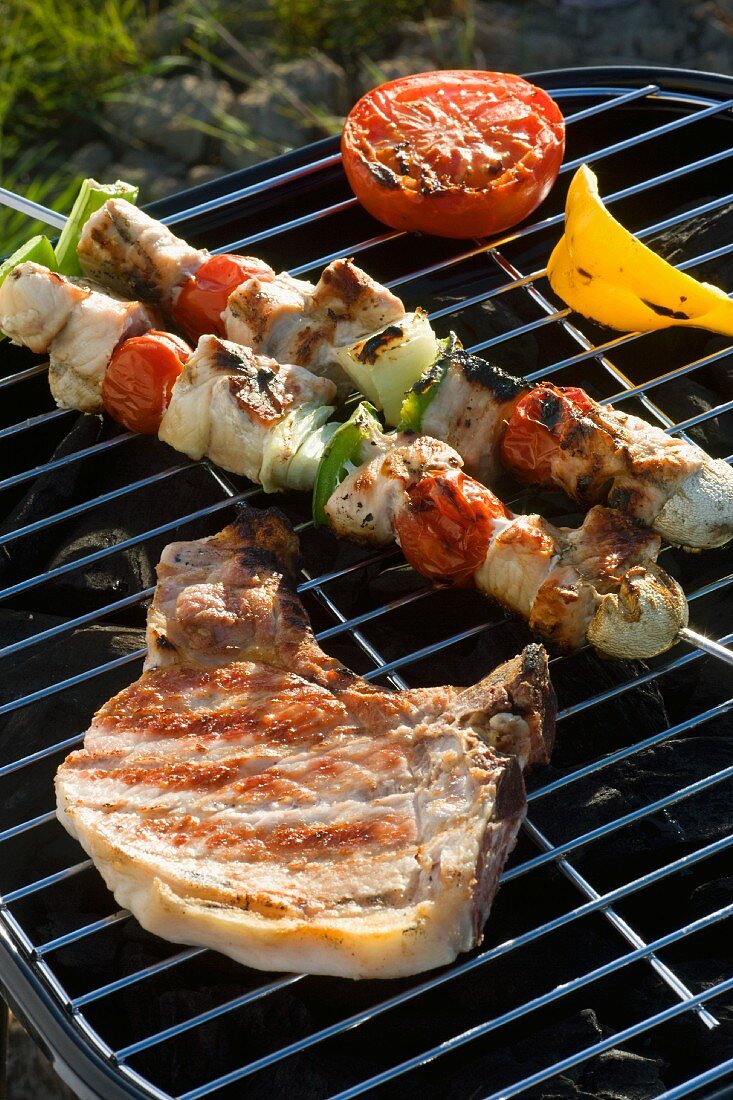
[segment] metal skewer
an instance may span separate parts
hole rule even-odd
[[[49,208],[17,194],[0,186],[0,201],[3,205],[18,211],[35,220],[41,221],[56,228],[62,229],[66,225],[67,217],[56,212]]]
[[[689,642],[698,648],[733,666],[733,652],[722,645],[688,628],[682,628],[679,632],[679,638]]]

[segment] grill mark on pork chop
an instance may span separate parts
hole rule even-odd
[[[353,822],[322,824],[312,827],[305,825],[279,825],[272,829],[261,829],[249,824],[231,825],[215,820],[202,820],[193,816],[154,818],[142,821],[133,831],[138,839],[164,841],[177,848],[193,842],[201,842],[207,851],[230,858],[236,849],[236,858],[260,862],[277,861],[280,856],[307,854],[313,859],[336,852],[353,853],[373,849],[381,853],[386,848],[393,850],[415,840],[411,821],[401,816],[387,814],[374,820],[358,820]]]

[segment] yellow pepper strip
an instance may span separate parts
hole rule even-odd
[[[637,239],[610,215],[599,196],[596,176],[586,164],[575,173],[568,192],[565,215],[565,232],[552,254],[548,266],[548,277],[553,290],[572,309],[595,321],[620,331],[649,331],[675,326],[699,327],[733,337],[733,301],[719,288],[699,281],[676,269]]]

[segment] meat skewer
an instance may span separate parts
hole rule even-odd
[[[320,650],[295,591],[294,564],[298,541],[279,513],[246,509],[237,522],[214,537],[166,547],[158,571],[158,585],[148,620],[148,656],[142,678],[107,703],[96,715],[81,750],[69,756],[56,775],[58,817],[92,858],[120,905],[128,907],[146,929],[174,941],[210,947],[254,968],[366,978],[395,978],[443,965],[480,943],[500,874],[526,810],[521,767],[548,759],[554,734],[555,702],[543,649],[535,644],[467,690],[447,686],[394,692],[367,683]]]
[[[580,388],[559,388],[545,381],[533,386],[462,350],[454,338],[445,354],[409,392],[404,409],[410,427],[446,440],[463,456],[468,472],[490,485],[502,465],[523,479],[560,488],[585,507],[604,502],[649,525],[668,541],[690,548],[710,548],[723,545],[733,537],[733,471],[723,460],[713,460],[701,448],[667,435],[662,429],[609,406],[601,406]]]
[[[52,394],[60,406],[93,413],[103,410],[102,390],[106,369],[116,347],[122,342],[156,327],[156,316],[146,305],[116,297],[88,282],[59,275],[36,263],[26,262],[14,268],[0,287],[0,327],[13,341],[50,356],[49,379]]]
[[[79,257],[84,270],[121,288],[143,290],[156,300],[176,304],[187,295],[209,296],[211,331],[221,324],[229,337],[277,359],[305,366],[335,379],[341,399],[348,388],[347,374],[372,402],[385,409],[389,424],[399,425],[403,394],[415,382],[409,427],[448,441],[464,458],[468,472],[491,485],[498,460],[521,477],[562,488],[585,507],[605,502],[650,525],[668,541],[692,549],[722,546],[733,537],[733,473],[727,464],[637,418],[598,404],[580,389],[560,389],[545,382],[534,388],[454,346],[452,355],[439,356],[429,324],[421,313],[407,314],[401,301],[345,259],[327,266],[317,286],[272,271],[261,261],[246,257],[228,268],[228,277],[206,277],[207,264],[227,259],[192,250],[163,226],[121,199],[112,199],[88,220],[80,241]]]
[[[402,301],[346,259],[327,266],[317,285],[275,271],[256,258],[213,255],[191,248],[164,226],[124,200],[111,199],[86,222],[78,247],[78,258],[84,271],[112,288],[161,305],[194,339],[206,333],[222,335],[282,362],[291,362],[331,379],[338,385],[342,401],[354,387],[334,351],[391,324],[409,325],[415,315],[407,315]]]
[[[554,529],[539,517],[513,517],[490,491],[461,473],[458,453],[428,437],[385,436],[367,423],[363,439],[382,455],[352,476],[355,491],[333,485],[322,505],[336,532],[379,543],[398,539],[409,562],[436,582],[472,583],[527,619],[531,627],[563,649],[574,649],[588,641],[613,656],[649,656],[670,646],[686,622],[686,606],[679,588],[654,565],[660,540],[607,509],[593,509],[580,531]],[[266,491],[318,488],[333,460],[328,443],[339,435],[339,425],[326,423],[333,409],[334,384],[297,366],[284,366],[216,336],[205,336],[175,379],[161,419],[155,424],[161,439],[197,460],[205,455],[226,469],[260,483]],[[98,300],[100,317],[121,305],[104,294],[81,287],[35,264],[18,266],[0,290],[0,313],[12,334],[41,348],[75,344],[66,336],[75,316],[91,300]],[[110,378],[135,341],[129,340],[114,355],[106,378],[108,345],[96,359],[95,402],[107,391]],[[37,308],[11,309],[38,300],[49,303],[40,329]],[[621,630],[622,608],[637,625]],[[152,334],[158,342],[171,339],[164,334]],[[63,386],[67,376],[59,370],[58,383]],[[67,404],[75,404],[78,384]]]
[[[662,540],[621,513],[598,505],[591,509],[580,529],[558,528],[536,515],[514,516],[491,491],[464,473],[460,456],[452,448],[429,437],[400,434],[389,437],[375,431],[361,448],[366,460],[354,469],[327,495],[321,517],[338,534],[377,546],[397,541],[411,566],[434,582],[474,586],[526,620],[532,629],[559,648],[571,652],[588,642],[607,655],[619,658],[648,658],[671,647],[687,624],[687,605],[681,587],[655,563]]]
[[[336,424],[327,425],[336,391],[333,383],[297,366],[284,365],[214,336],[203,337],[193,355],[176,337],[153,330],[154,315],[144,304],[126,301],[31,262],[17,266],[0,287],[0,325],[14,341],[41,353],[50,353],[49,379],[53,395],[60,406],[94,414],[112,406],[125,426],[154,433],[179,451],[197,460],[205,456],[224,468],[263,485],[266,491],[311,488],[321,452]],[[172,362],[173,377],[159,379],[153,374]],[[134,419],[129,417],[125,404],[135,405]]]

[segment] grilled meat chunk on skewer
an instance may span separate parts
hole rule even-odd
[[[14,267],[0,287],[0,329],[15,343],[28,348],[39,355],[49,351],[52,342],[65,326],[72,312],[91,292],[82,283],[51,272],[40,264],[29,261]]]
[[[354,387],[335,357],[333,348],[356,341],[406,316],[403,302],[348,260],[337,260],[325,269],[317,285],[282,274],[276,275],[260,263],[261,274],[235,281],[220,328],[214,332],[284,362],[291,362],[338,382],[341,399]],[[212,279],[208,253],[193,249],[163,225],[123,200],[111,199],[85,223],[77,252],[84,272],[111,287],[144,300],[155,301],[174,312],[181,288],[201,270],[210,284]]]
[[[280,360],[296,363],[337,382],[342,399],[355,387],[334,356],[334,348],[347,346],[405,317],[404,305],[399,299],[348,260],[337,260],[325,268],[317,285],[294,279],[284,272],[267,282],[254,279],[245,282],[230,295],[223,318],[228,337]]]
[[[442,965],[480,941],[501,870],[526,809],[518,758],[493,750],[483,737],[487,732],[510,745],[532,740],[546,752],[552,733],[555,706],[544,652],[535,645],[469,690],[438,688],[394,693],[368,684],[319,650],[294,589],[293,561],[297,543],[279,514],[250,512],[214,538],[169,546],[164,553],[148,630],[149,656],[144,674],[97,713],[82,750],[71,755],[56,775],[59,819],[89,852],[120,904],[128,906],[146,928],[175,941],[209,946],[255,968],[361,977],[398,977]]]
[[[449,443],[462,456],[468,473],[486,484],[491,484],[502,465],[526,480],[558,487],[586,507],[604,502],[649,525],[670,542],[690,548],[713,548],[733,539],[733,471],[725,462],[711,459],[701,448],[670,436],[660,428],[614,408],[598,404],[580,388],[560,388],[545,382],[532,386],[477,356],[469,355],[454,341],[452,347],[413,387],[404,406],[412,414],[410,426]]]
[[[584,505],[605,501],[650,525],[669,542],[692,548],[709,548],[723,545],[733,537],[733,471],[723,460],[714,460],[699,447],[666,434],[662,429],[612,407],[599,405],[581,390],[559,388],[543,382],[520,400],[509,421],[501,446],[502,460],[520,475],[536,482],[554,484]]]
[[[38,264],[27,262],[16,267],[0,287],[0,326],[13,341],[50,356],[49,382],[53,396],[60,407],[93,413],[102,412],[102,387],[106,370],[114,350],[125,339],[143,333],[155,326],[156,318],[149,308],[138,302],[127,301],[84,281],[61,276]]]
[[[285,486],[277,468],[290,461],[307,434],[322,425],[334,408],[327,403],[335,396],[335,385],[297,366],[281,365],[272,359],[257,355],[248,348],[211,336],[203,336],[174,386],[169,406],[161,422],[159,437],[176,449],[196,459],[206,456],[225,469],[263,484],[266,489]]]
[[[77,252],[82,269],[88,276],[121,293],[141,300],[167,304],[173,291],[198,270],[208,256],[208,252],[195,249],[176,236],[161,223],[125,200],[111,198],[88,219],[82,232]]]
[[[596,505],[578,530],[554,527],[538,515],[513,516],[491,491],[463,473],[459,455],[449,447],[431,438],[400,435],[374,439],[375,456],[345,477],[324,507],[331,526],[338,534],[379,545],[396,539],[413,568],[437,583],[472,584],[527,620],[531,627],[561,649],[572,651],[589,642],[608,655],[627,658],[647,658],[670,647],[687,621],[687,604],[679,585],[654,563],[660,547],[660,538],[616,511]]]

